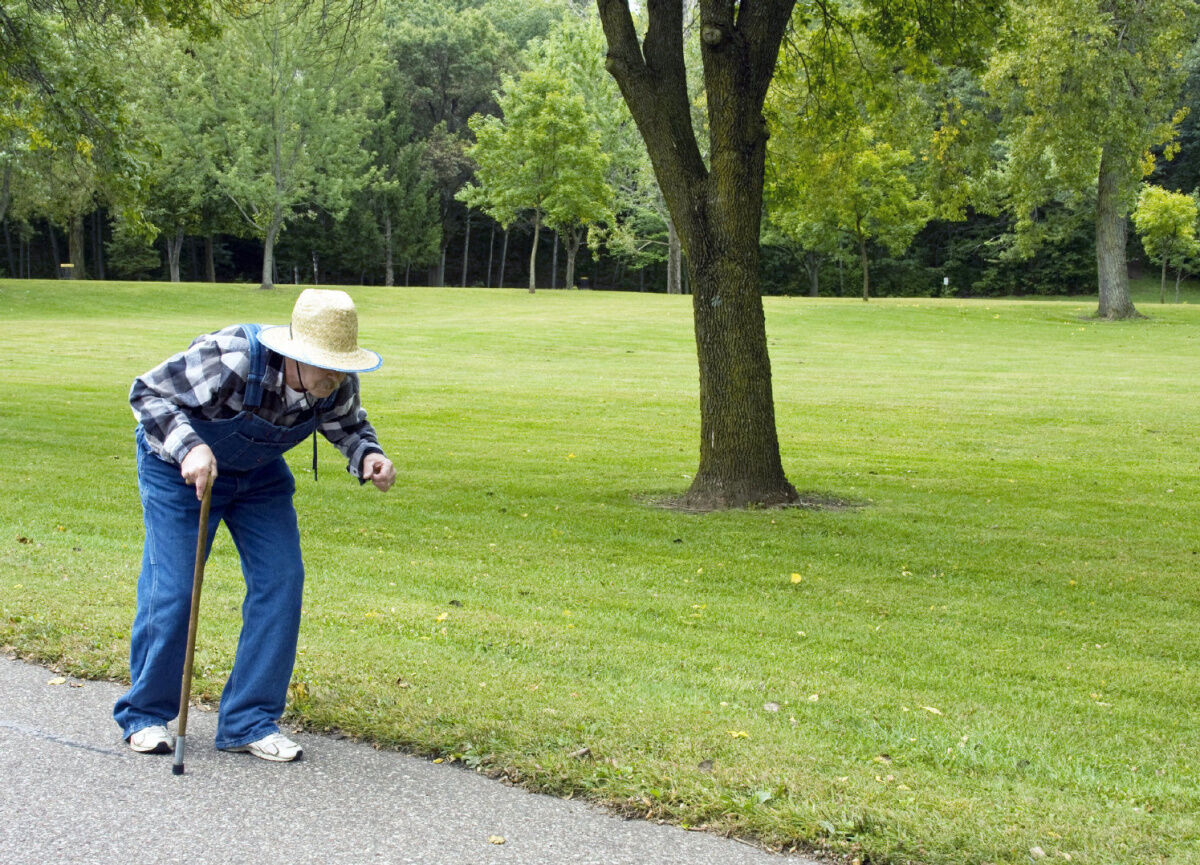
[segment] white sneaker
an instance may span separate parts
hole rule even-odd
[[[137,731],[130,736],[128,741],[132,750],[139,753],[146,753],[163,754],[172,752],[172,739],[165,725],[154,725]]]
[[[280,733],[274,732],[259,740],[244,745],[225,749],[232,752],[247,752],[264,760],[276,762],[288,762],[302,759],[303,751],[299,745]]]

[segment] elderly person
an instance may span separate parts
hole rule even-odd
[[[350,474],[387,492],[396,474],[360,404],[358,375],[381,366],[380,355],[357,346],[357,313],[346,292],[308,289],[296,300],[290,326],[235,325],[197,338],[190,347],[135,380],[129,397],[138,425],[136,433],[138,478],[145,523],[144,549],[131,642],[131,688],[117,701],[113,715],[134,752],[169,753],[173,744],[166,725],[177,713],[188,626],[200,502],[207,487],[212,485],[208,544],[223,519],[238,550],[246,585],[242,628],[231,673],[220,700],[216,747],[282,763],[302,757],[302,749],[278,730],[296,654],[304,574],[293,496],[296,484],[282,454],[318,430],[346,456]]]

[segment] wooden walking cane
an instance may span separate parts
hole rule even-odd
[[[209,514],[213,479],[209,476],[201,503],[190,612],[185,661],[182,680],[179,711],[172,772],[176,775],[184,774],[184,755],[195,645],[201,592],[206,554]]]

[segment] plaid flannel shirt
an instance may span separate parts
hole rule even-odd
[[[243,326],[237,325],[197,337],[188,349],[173,356],[135,380],[129,396],[135,418],[143,426],[146,441],[155,453],[179,465],[189,451],[203,442],[190,424],[190,419],[217,420],[232,418],[243,410],[243,399],[250,366],[249,341]],[[361,479],[361,460],[370,452],[384,453],[360,403],[358,375],[349,374],[336,393],[331,407],[321,414],[317,428],[348,460],[348,472]],[[284,357],[268,350],[263,378],[261,404],[254,414],[277,426],[292,427],[305,418],[310,409],[304,396],[288,400],[284,379]]]

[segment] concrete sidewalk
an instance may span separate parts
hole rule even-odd
[[[190,713],[186,775],[173,776],[170,756],[134,755],[122,741],[109,713],[122,688],[115,684],[74,680],[53,686],[54,672],[0,656],[0,861],[6,865],[168,863],[281,865],[362,863],[460,865],[586,863],[590,865],[816,865],[810,860],[772,855],[737,842],[641,821],[627,821],[583,804],[532,794],[465,770],[330,737],[300,734],[294,737],[306,748],[303,762],[274,765],[245,755],[214,751],[215,714],[199,710]]]

